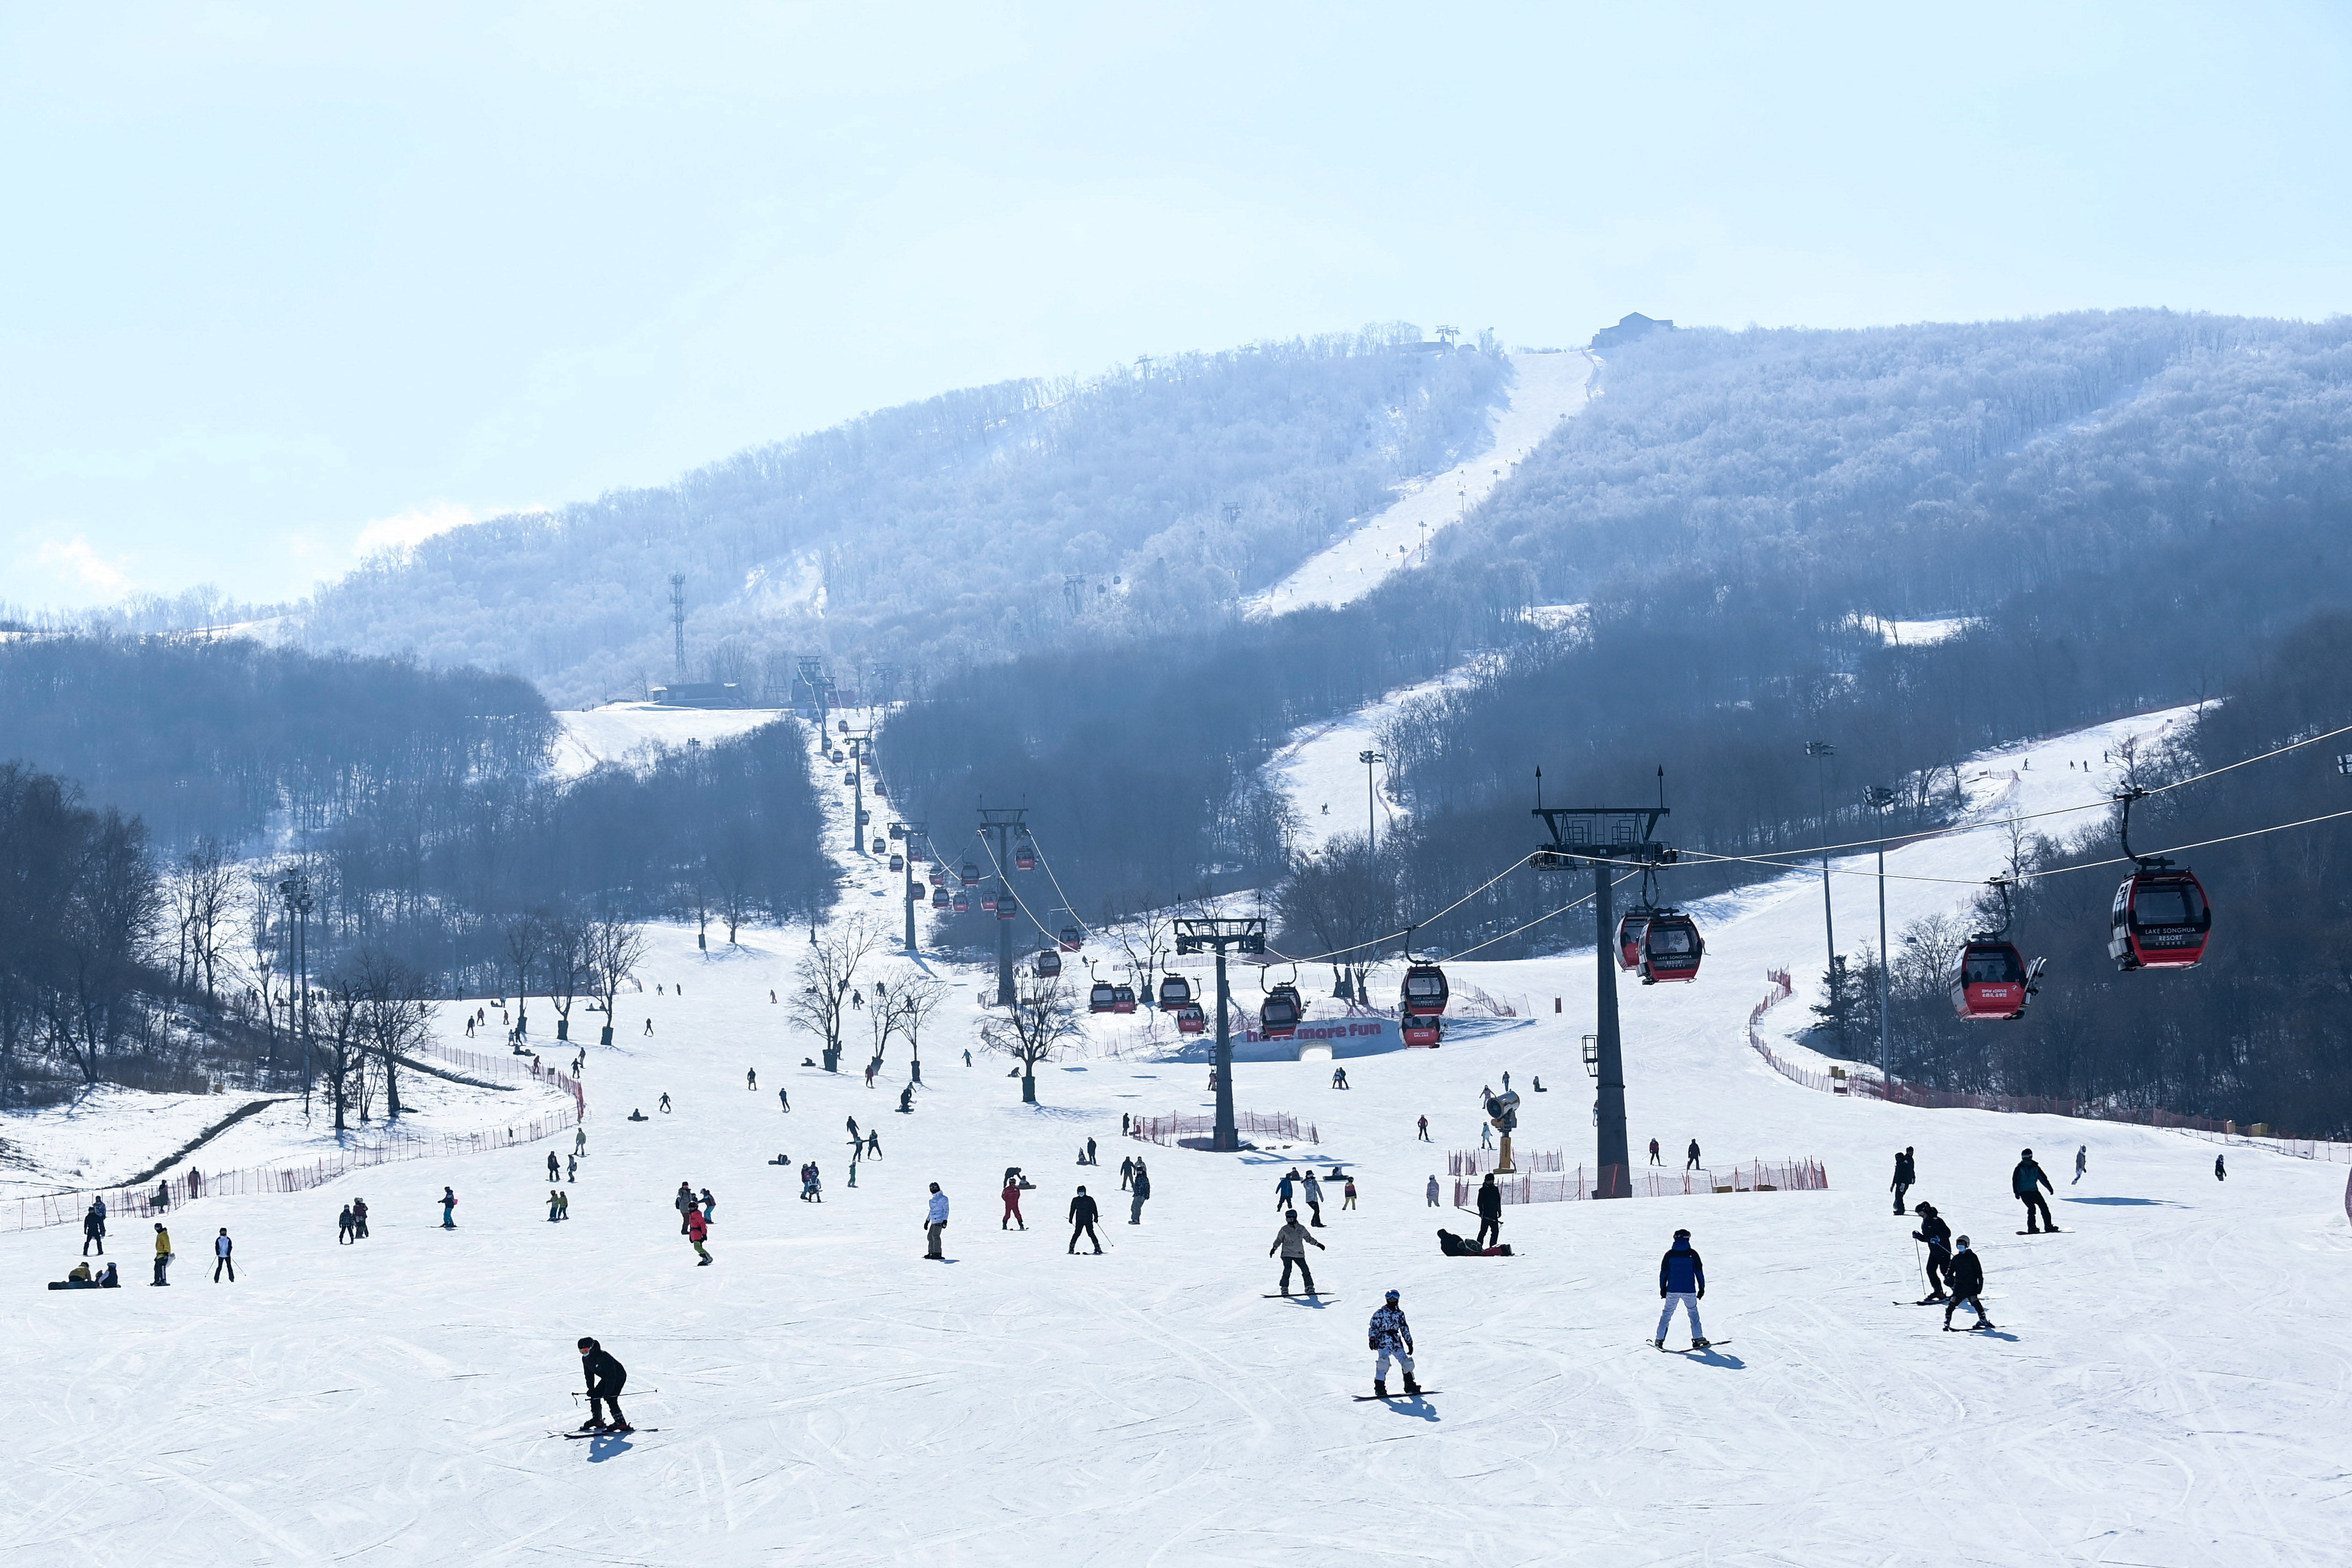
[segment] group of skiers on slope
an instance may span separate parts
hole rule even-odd
[[[168,1269],[177,1257],[170,1233],[163,1221],[154,1222],[154,1245],[152,1286],[169,1287]],[[93,1274],[87,1262],[80,1262],[63,1281],[52,1282],[51,1289],[110,1288],[119,1285],[119,1274],[111,1262],[101,1274]],[[94,1245],[100,1257],[104,1257],[107,1213],[102,1199],[95,1199],[83,1219],[85,1260]],[[212,1246],[215,1256],[215,1282],[235,1282],[234,1243],[226,1227],[219,1228]]]
[[[1279,1211],[1290,1210],[1295,1201],[1303,1198],[1312,1215],[1308,1224],[1318,1228],[1324,1226],[1321,1210],[1324,1195],[1321,1183],[1311,1166],[1303,1173],[1295,1166],[1276,1182],[1275,1208]],[[1342,1209],[1356,1208],[1357,1190],[1352,1177],[1345,1176],[1335,1164],[1330,1178],[1342,1183]]]
[[[1923,1199],[1909,1210],[1920,1222],[1911,1236],[1927,1247],[1925,1269],[1929,1292],[1916,1305],[1945,1304],[1944,1329],[1951,1330],[1954,1312],[1964,1304],[1974,1313],[1973,1330],[1991,1331],[1996,1328],[1980,1302],[1986,1279],[1982,1261],[1967,1235],[1956,1236],[1935,1205]],[[2042,1193],[2055,1190],[2030,1148],[2025,1148],[2011,1173],[2012,1195],[2025,1207],[2028,1234],[2059,1233]],[[1896,1155],[1890,1187],[1895,1196],[1894,1214],[1904,1216],[1906,1192],[1917,1180],[1916,1148],[1907,1147]],[[2074,1178],[2078,1183],[2087,1167],[2087,1145],[2077,1150]]]

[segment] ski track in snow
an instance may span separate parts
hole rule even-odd
[[[1208,1103],[1200,1067],[1084,1055],[1044,1069],[1041,1112],[1024,1111],[1001,1061],[963,1066],[976,975],[929,1036],[917,1114],[895,1115],[901,1050],[877,1087],[793,1065],[814,1051],[775,1008],[805,933],[761,930],[704,957],[688,927],[653,927],[646,995],[624,997],[615,1048],[588,1048],[589,1150],[565,1228],[544,1221],[543,1148],[378,1167],[308,1194],[205,1200],[181,1212],[173,1291],[47,1293],[79,1244],[68,1232],[0,1236],[13,1301],[7,1366],[19,1398],[0,1468],[0,1546],[15,1562],[862,1563],[1205,1563],[1977,1564],[2285,1568],[2352,1555],[2344,1458],[2352,1431],[2343,1167],[2231,1149],[2230,1181],[2214,1182],[2210,1145],[2155,1129],[1849,1101],[1788,1083],[1746,1048],[1742,1023],[1774,966],[1801,977],[1770,1022],[1793,1027],[1821,962],[1819,878],[1800,873],[1727,900],[1697,984],[1622,990],[1631,1136],[1727,1159],[1820,1157],[1832,1191],[1519,1207],[1505,1211],[1513,1260],[1445,1260],[1421,1188],[1447,1149],[1475,1145],[1475,1092],[1509,1069],[1525,1095],[1520,1146],[1591,1157],[1579,1036],[1590,1028],[1594,955],[1454,967],[1462,979],[1539,1002],[1532,1025],[1349,1062],[1352,1092],[1330,1091],[1327,1063],[1247,1064],[1236,1071],[1242,1108],[1297,1113],[1358,1175],[1360,1209],[1328,1208],[1317,1281],[1345,1301],[1318,1312],[1272,1301],[1273,1182],[1287,1161],[1147,1147],[1155,1192],[1137,1228],[1118,1192],[1118,1112],[1193,1111]],[[1982,1245],[2000,1336],[1943,1334],[1938,1312],[1889,1304],[1921,1293],[1907,1223],[1887,1213],[1892,1152],[1916,1145],[1926,1197]],[[2106,779],[2063,767],[2151,718],[1979,760],[1980,812],[2096,800]],[[1708,1263],[1707,1332],[1735,1342],[1706,1359],[1653,1352],[1658,1255],[1685,1225]],[[595,1333],[630,1367],[629,1412],[661,1433],[570,1444],[580,1334]],[[1402,1291],[1433,1400],[1370,1405],[1362,1323],[1386,1288]],[[1996,870],[2007,839],[1996,827],[1904,847],[1890,871],[1976,881]],[[2030,1144],[2056,1179],[2060,1237],[2021,1239],[2007,1173]],[[1058,1217],[1076,1180],[1106,1196],[1105,1257],[1066,1257]],[[682,1177],[718,1195],[710,1269],[696,1268],[668,1202]],[[854,853],[844,912],[896,920],[895,880]],[[946,1267],[921,1260],[924,1186],[939,1179],[954,1202]],[[1890,925],[1958,904],[1967,885],[1890,882]],[[886,1155],[845,1186],[843,1117],[880,1127]],[[1031,1173],[1026,1235],[992,1224],[1005,1165]],[[1839,927],[1875,936],[1874,883],[1837,879]],[[224,1223],[238,1239],[239,1283],[211,1285],[204,1240]],[[357,1191],[377,1216],[370,1242],[336,1247],[334,1212]],[[825,1203],[804,1206],[777,1153],[824,1166]],[[436,1228],[443,1183],[461,1195],[458,1230]],[[1073,1169],[1074,1145],[1091,1132],[1108,1164]],[[2089,1176],[2068,1186],[2075,1144],[2090,1145]],[[117,1247],[143,1279],[138,1237]]]
[[[1562,421],[1587,406],[1595,361],[1583,352],[1511,355],[1516,378],[1508,403],[1493,416],[1493,440],[1487,449],[1439,474],[1403,486],[1397,501],[1309,559],[1281,581],[1248,601],[1247,614],[1264,618],[1308,608],[1342,606],[1366,595],[1404,565],[1433,535],[1458,521],[1501,484],[1506,473],[1556,431]]]

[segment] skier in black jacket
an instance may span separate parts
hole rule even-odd
[[[1945,1300],[1948,1285],[1951,1253],[1951,1229],[1932,1204],[1923,1200],[1916,1211],[1921,1221],[1919,1228],[1913,1233],[1914,1239],[1926,1243],[1928,1250],[1925,1269],[1931,1293],[1916,1304],[1929,1304]]]
[[[1476,1197],[1476,1207],[1480,1221],[1475,1246],[1482,1250],[1488,1246],[1499,1244],[1500,1217],[1502,1198],[1494,1173],[1488,1173]]]
[[[626,1381],[626,1368],[593,1338],[584,1336],[578,1342],[590,1402],[590,1418],[579,1428],[583,1431],[606,1430],[624,1433],[633,1430],[623,1413],[618,1398]],[[612,1417],[609,1426],[604,1416],[604,1407],[609,1406]]]
[[[1964,1302],[1977,1314],[1976,1329],[1990,1330],[1995,1327],[1984,1312],[1978,1296],[1985,1284],[1981,1260],[1970,1249],[1969,1237],[1958,1238],[1956,1253],[1946,1270],[1952,1299],[1947,1305],[1944,1328],[1950,1333],[1952,1313]]]
[[[2054,1187],[2036,1161],[2031,1148],[2021,1151],[2021,1159],[2012,1173],[2012,1193],[2026,1207],[2027,1235],[2044,1230],[2054,1233],[2058,1230],[2046,1202],[2040,1194],[2042,1190],[2054,1191]]]
[[[1899,1217],[1906,1213],[1906,1196],[1908,1187],[1916,1183],[1915,1150],[1909,1146],[1895,1156],[1894,1173],[1891,1185],[1894,1195],[1893,1212]]]
[[[1073,1233],[1066,1250],[1074,1255],[1076,1242],[1082,1234],[1092,1242],[1094,1255],[1100,1255],[1103,1249],[1095,1228],[1099,1212],[1097,1204],[1081,1185],[1070,1204],[1067,1216],[1073,1226]]]

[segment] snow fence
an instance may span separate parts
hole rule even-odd
[[[1499,1167],[1500,1156],[1499,1149],[1480,1149],[1448,1153],[1448,1175],[1453,1177],[1478,1177]],[[1514,1150],[1514,1164],[1519,1173],[1559,1174],[1568,1169],[1563,1150],[1534,1151]]]
[[[1134,1117],[1129,1124],[1129,1136],[1164,1145],[1190,1136],[1213,1135],[1216,1124],[1214,1115],[1186,1115],[1179,1113],[1162,1117]],[[1235,1112],[1236,1132],[1244,1137],[1257,1135],[1295,1143],[1302,1141],[1319,1144],[1318,1130],[1312,1123],[1303,1126],[1292,1114]]]
[[[1723,1170],[1643,1171],[1631,1176],[1629,1197],[1654,1197],[1828,1189],[1825,1166],[1816,1160],[1803,1159],[1778,1163],[1754,1162]],[[1553,1176],[1529,1174],[1496,1176],[1505,1205],[1584,1200],[1601,1197],[1601,1167],[1580,1167]],[[1458,1178],[1453,1186],[1455,1207],[1473,1210],[1479,1183]]]
[[[205,1175],[192,1166],[184,1175],[145,1184],[59,1193],[16,1200],[0,1228],[21,1231],[80,1222],[94,1198],[106,1201],[110,1225],[131,1218],[152,1218],[205,1197],[299,1192],[318,1187],[359,1169],[407,1160],[509,1149],[558,1134],[585,1119],[584,1092],[577,1080],[537,1063],[433,1046],[431,1054],[476,1071],[520,1075],[570,1093],[572,1105],[519,1124],[468,1134],[404,1135],[369,1145],[342,1148],[310,1159],[286,1161]]]

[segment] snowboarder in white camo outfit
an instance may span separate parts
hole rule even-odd
[[[1393,1355],[1402,1371],[1405,1395],[1417,1396],[1423,1392],[1415,1377],[1411,1329],[1401,1307],[1398,1291],[1387,1291],[1383,1306],[1373,1313],[1369,1327],[1368,1348],[1377,1353],[1375,1385],[1375,1396],[1385,1399],[1389,1395],[1386,1380],[1390,1361]]]

